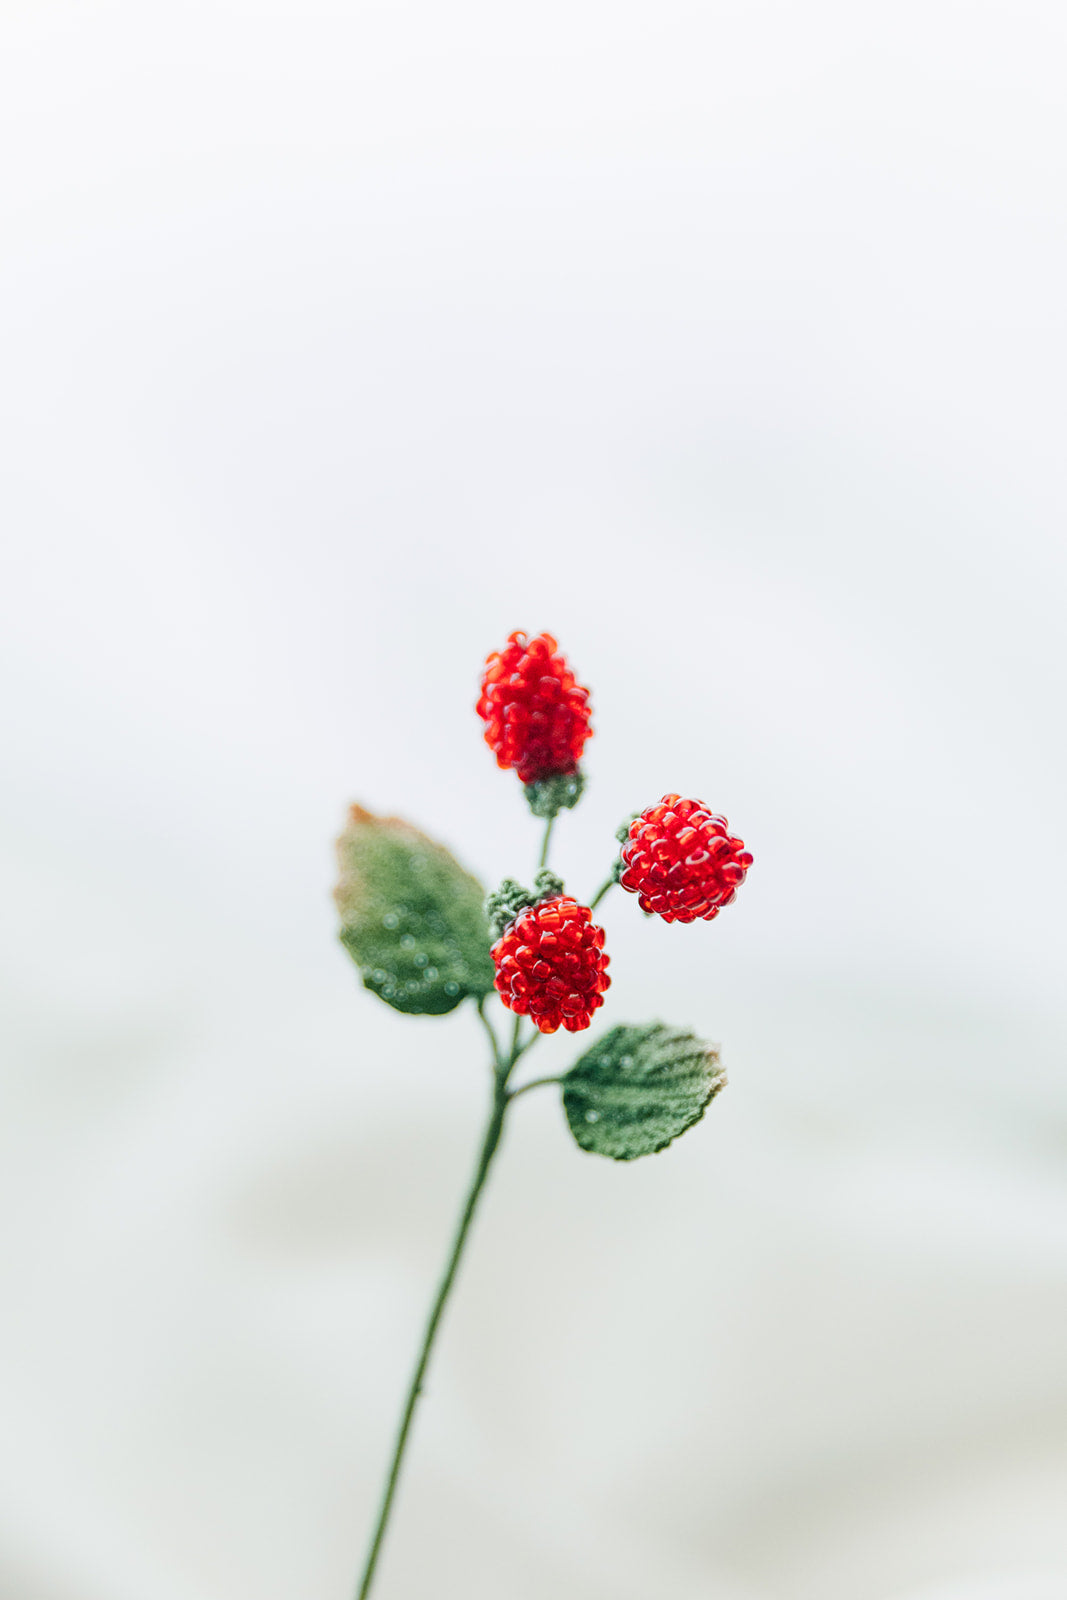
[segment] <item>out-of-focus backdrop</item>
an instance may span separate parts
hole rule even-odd
[[[549,1090],[522,1103],[485,1205],[437,1357],[381,1573],[380,1600],[1056,1600],[1067,1595],[1067,1125],[1063,1011],[1064,829],[1065,12],[1053,3],[600,3],[67,3],[8,0],[3,19],[4,655],[2,1234],[0,1592],[6,1600],[343,1600],[350,1595],[414,1342],[484,1112],[483,1040],[471,1015],[405,1020],[364,992],[334,933],[331,844],[351,799],[421,824],[489,882],[530,873],[537,835],[513,775],[497,772],[472,709],[481,658],[515,627],[555,631],[594,696],[587,799],[558,826],[555,862],[583,895],[604,876],[619,819],[674,787],[723,809],[757,858],[737,904],[710,926],[648,924],[620,893],[604,906],[616,980],[602,1022],[663,1017],[720,1040],[731,1087],[669,1154],[621,1168],[575,1149]],[[576,1045],[546,1041],[542,1071],[562,1069]]]

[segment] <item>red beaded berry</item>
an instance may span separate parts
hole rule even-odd
[[[512,633],[504,650],[488,655],[476,709],[486,724],[484,736],[502,768],[514,768],[524,784],[575,772],[590,729],[589,691],[577,683],[553,636],[545,632],[530,639],[519,631]]]
[[[576,1032],[589,1028],[593,1012],[603,1004],[603,993],[611,983],[606,971],[610,958],[603,953],[604,930],[592,922],[590,909],[578,904],[572,897],[560,894],[531,905],[507,926],[490,951],[496,967],[495,985],[506,1007],[518,1015],[529,1015],[542,1033],[553,1033],[562,1025],[567,1031]]]
[[[621,887],[638,894],[641,909],[671,921],[712,920],[723,907],[731,903],[753,860],[741,839],[730,836],[725,818],[711,812],[702,802],[667,793],[658,804],[650,807],[633,820],[622,849]]]

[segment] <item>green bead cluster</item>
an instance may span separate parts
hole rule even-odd
[[[534,891],[527,889],[511,878],[504,879],[497,890],[492,892],[485,900],[485,911],[492,936],[497,939],[509,924],[515,920],[524,909],[541,901],[563,893],[564,880],[547,869],[541,869],[534,878]]]
[[[584,776],[579,768],[571,773],[554,775],[524,784],[524,794],[534,816],[547,820],[554,818],[561,809],[570,809],[576,806],[584,790]]]

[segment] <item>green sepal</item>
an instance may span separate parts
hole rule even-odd
[[[564,887],[563,879],[548,869],[540,869],[534,879],[534,890],[527,889],[515,880],[507,878],[502,881],[498,889],[489,894],[485,901],[485,911],[491,935],[495,939],[500,937],[506,927],[517,918],[524,909],[544,899],[562,894]]]
[[[451,1011],[468,996],[479,999],[492,991],[494,975],[482,885],[461,867],[448,850],[399,817],[378,817],[354,805],[338,844],[340,878],[334,895],[341,917],[341,941],[359,968],[364,985],[394,1008],[408,1014],[442,1015]]]
[[[584,788],[584,776],[579,767],[572,773],[546,777],[524,785],[524,792],[532,813],[539,818],[550,820],[562,809],[576,807]]]
[[[642,1026],[618,1025],[582,1056],[562,1080],[564,1110],[574,1139],[584,1150],[618,1160],[630,1160],[660,1151],[702,1118],[711,1099],[727,1082],[715,1047],[702,1042],[689,1032],[657,1023]]]

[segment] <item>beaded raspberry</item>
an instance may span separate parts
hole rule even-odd
[[[577,683],[552,634],[543,633],[528,639],[524,632],[512,632],[504,649],[488,655],[476,709],[485,722],[484,736],[502,768],[514,768],[523,784],[575,772],[590,729],[589,691]]]
[[[641,909],[671,921],[712,920],[724,906],[731,904],[753,858],[741,839],[729,835],[727,820],[696,800],[668,793],[632,821],[621,852],[623,869],[618,880],[623,888],[638,894]]]
[[[604,930],[592,922],[591,911],[562,893],[530,906],[508,925],[490,951],[496,967],[495,985],[506,1007],[518,1015],[529,1015],[542,1033],[553,1033],[562,1025],[567,1031],[576,1032],[589,1028],[594,1011],[603,1004],[603,993],[612,982],[606,971],[610,958],[603,952]]]

